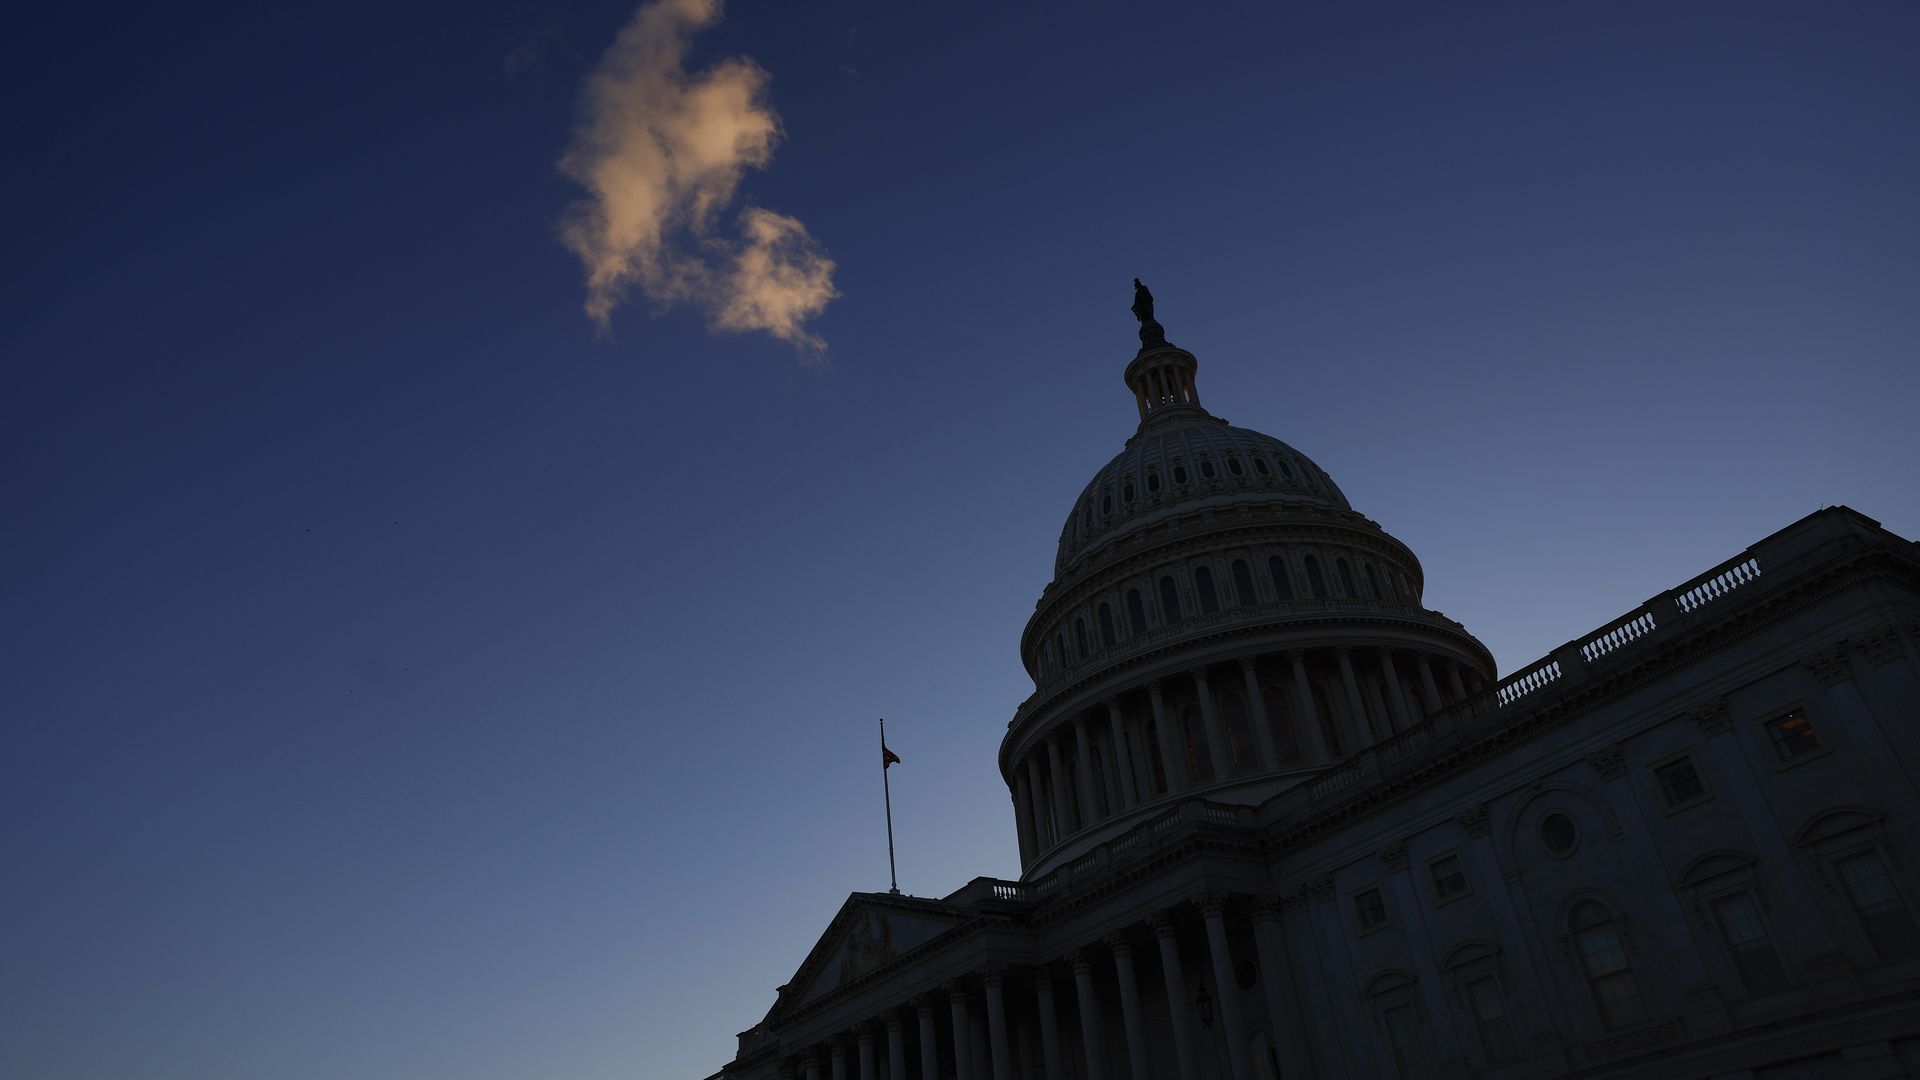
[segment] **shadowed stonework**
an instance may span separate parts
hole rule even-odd
[[[1500,680],[1488,650],[1459,623],[1423,605],[1424,577],[1415,553],[1353,507],[1325,470],[1285,442],[1216,418],[1200,403],[1195,356],[1167,342],[1148,289],[1134,281],[1142,347],[1123,372],[1138,413],[1138,430],[1074,501],[1061,532],[1055,570],[1020,641],[1035,690],[1010,720],[998,757],[1022,856],[1020,881],[979,878],[946,898],[854,893],[719,1076],[749,1078],[1134,1078],[1688,1076],[1901,1076],[1920,1059],[1920,939],[1906,836],[1915,829],[1920,566],[1912,545],[1846,507],[1809,515]]]

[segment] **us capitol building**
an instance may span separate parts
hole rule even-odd
[[[1036,689],[1011,718],[997,761],[1012,804],[1022,868],[1019,881],[978,878],[943,899],[854,892],[715,1080],[1158,1080],[1429,1077],[1920,1078],[1920,551],[1842,506],[1809,515],[1501,679],[1489,651],[1462,625],[1422,605],[1423,571],[1413,551],[1358,511],[1323,469],[1283,441],[1218,420],[1201,405],[1192,353],[1168,343],[1140,286],[1141,349],[1124,371],[1140,426],[1068,511],[1054,572],[1020,641]]]

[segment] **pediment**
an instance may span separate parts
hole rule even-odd
[[[776,1011],[786,1011],[813,1001],[887,964],[895,958],[961,925],[967,919],[963,913],[942,906],[939,902],[877,894],[854,893],[849,897],[780,995]]]

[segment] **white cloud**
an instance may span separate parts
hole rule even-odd
[[[720,0],[654,0],[641,6],[590,75],[583,96],[582,118],[559,169],[589,192],[569,208],[561,227],[561,241],[583,261],[587,279],[586,311],[604,333],[611,314],[635,286],[662,309],[684,302],[704,308],[712,328],[731,332],[762,331],[795,345],[810,363],[824,359],[824,342],[805,325],[839,294],[831,282],[835,266],[797,219],[749,205],[734,218],[731,235],[715,228],[733,204],[745,169],[766,167],[783,131],[766,98],[768,74],[748,58],[726,59],[696,73],[683,64],[692,34],[720,20]]]

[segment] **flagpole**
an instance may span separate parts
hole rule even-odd
[[[879,720],[881,745],[883,750],[883,792],[885,800],[890,877],[890,893],[898,896],[900,891],[897,886],[897,872],[895,865],[893,830],[891,818],[890,787],[886,757],[886,746],[884,736],[884,717]]]

